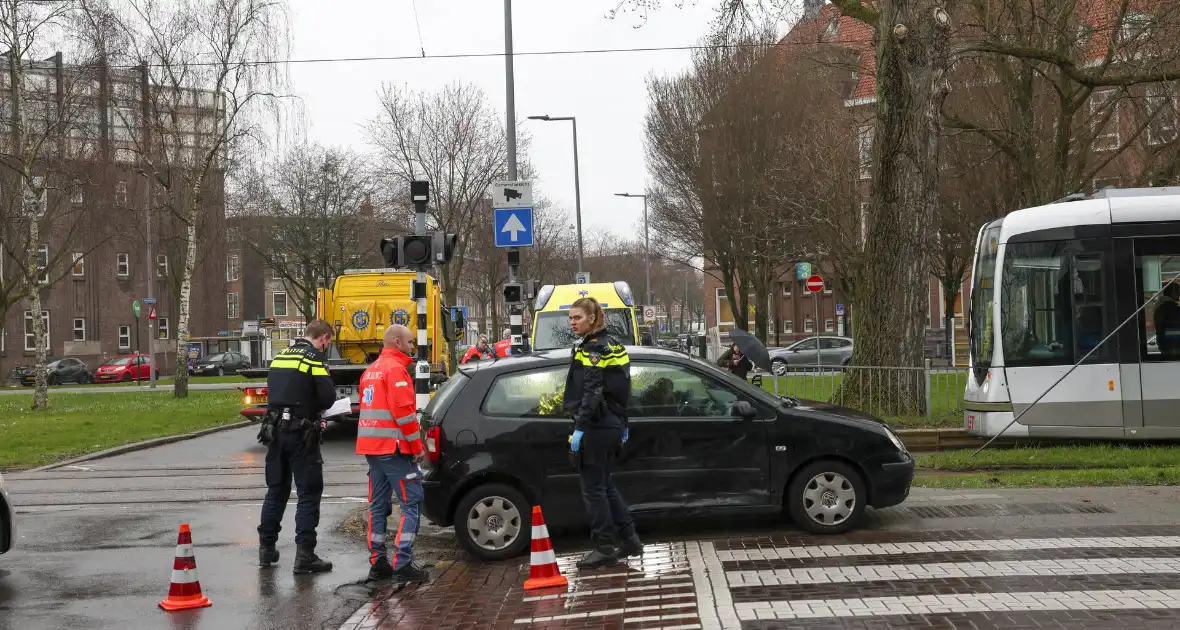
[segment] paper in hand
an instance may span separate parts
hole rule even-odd
[[[332,416],[350,414],[352,410],[351,405],[351,399],[347,397],[336,400],[334,404],[328,409],[322,413],[322,417],[326,418]]]

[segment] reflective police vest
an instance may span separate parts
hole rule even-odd
[[[364,455],[385,455],[397,453],[418,454],[424,450],[416,410],[416,399],[413,381],[407,369],[414,359],[394,349],[385,348],[381,354],[366,370],[360,379],[360,403],[356,453]]]

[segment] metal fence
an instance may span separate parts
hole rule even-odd
[[[839,367],[805,366],[793,367],[784,375],[778,377],[765,373],[754,376],[766,390],[779,395],[831,403],[852,408],[891,421],[891,424],[915,427],[952,425],[962,418],[961,405],[967,377],[967,368],[933,367],[928,360],[924,368],[854,366]]]

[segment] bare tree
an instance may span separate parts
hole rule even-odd
[[[335,278],[349,268],[382,266],[379,248],[380,235],[405,231],[405,226],[397,224],[388,208],[373,205],[374,183],[364,157],[348,149],[327,148],[315,144],[294,146],[284,157],[255,168],[243,168],[230,195],[231,212],[239,221],[246,244],[284,285],[304,315],[310,319],[315,312],[317,289],[331,287]]]
[[[273,112],[284,78],[274,61],[284,57],[286,41],[285,5],[277,0],[192,0],[180,4],[159,0],[125,0],[126,11],[115,16],[130,45],[123,55],[141,67],[137,83],[132,77],[117,77],[113,90],[117,154],[138,162],[150,185],[159,189],[157,206],[173,220],[185,246],[179,259],[178,313],[174,396],[187,397],[188,384],[184,344],[189,326],[193,280],[200,263],[204,275],[216,277],[220,261],[202,259],[201,233],[218,234],[224,213],[214,211],[223,203],[224,175],[234,157],[250,143],[259,141],[266,112]],[[91,7],[91,14],[106,16],[114,14],[107,8]]]

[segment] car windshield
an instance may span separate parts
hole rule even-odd
[[[206,361],[213,362],[221,362],[228,356],[224,353],[219,353],[221,354],[216,354],[209,357]]]
[[[695,356],[688,357],[696,364],[708,368],[711,374],[718,376],[732,386],[747,394],[759,397],[768,402],[774,401],[774,396],[763,389],[754,385],[742,378],[735,376],[727,370],[720,369],[715,364]]]
[[[51,360],[46,364],[46,368],[48,369],[52,369],[57,367],[62,363],[61,360]]]
[[[569,327],[568,310],[541,312],[537,317],[533,350],[538,351],[572,347],[577,339]],[[631,309],[606,309],[607,332],[623,345],[633,345],[635,341]]]
[[[106,365],[111,366],[122,366],[127,365],[131,362],[132,358],[128,357],[120,357],[115,359],[108,361]]]

